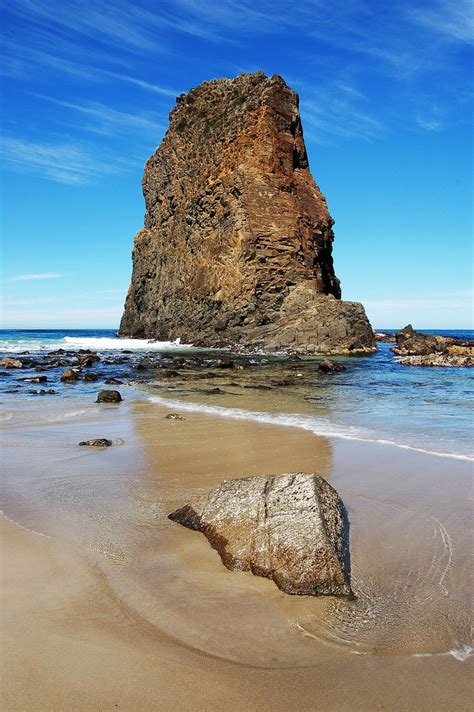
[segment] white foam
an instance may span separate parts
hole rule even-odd
[[[4,511],[0,509],[0,515],[7,521],[13,524],[23,530],[38,536],[51,539],[52,537],[49,535],[32,529],[21,524],[15,520],[7,516]]]
[[[107,350],[125,349],[130,350],[154,350],[158,351],[168,349],[178,349],[189,348],[193,345],[182,344],[179,338],[173,341],[157,341],[142,339],[112,338],[104,337],[93,338],[73,337],[65,337],[64,342],[68,348],[78,348],[96,350],[98,351]]]
[[[61,348],[68,350],[89,349],[95,351],[124,350],[122,349],[137,351],[141,350],[150,351],[159,351],[191,348],[192,344],[182,344],[179,338],[173,341],[157,341],[142,339],[131,339],[115,337],[77,337],[67,336],[61,339],[46,343],[40,340],[33,339],[14,342],[6,340],[0,342],[0,352],[19,353],[25,351],[52,351]]]
[[[462,648],[452,649],[448,653],[456,659],[460,661],[464,661],[468,659],[471,655],[474,649],[472,646],[466,644]]]
[[[394,446],[399,448],[435,456],[470,461],[474,461],[474,457],[455,453],[443,452],[427,449],[377,437],[375,433],[351,426],[341,425],[317,417],[298,414],[257,412],[240,409],[186,402],[173,399],[169,399],[158,396],[149,396],[150,401],[173,409],[191,412],[200,412],[238,420],[251,420],[264,423],[301,428],[312,432],[316,435],[351,440]]]
[[[452,656],[457,660],[463,662],[467,660],[471,655],[474,649],[471,645],[466,644],[462,646],[463,647],[450,649],[449,651],[438,653],[417,653],[412,656],[415,657],[431,657]]]

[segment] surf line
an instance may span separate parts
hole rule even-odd
[[[280,413],[270,413],[255,411],[247,411],[235,408],[228,408],[164,398],[156,395],[150,395],[148,399],[152,403],[189,412],[200,412],[204,414],[215,415],[237,420],[247,420],[288,427],[297,427],[312,432],[317,436],[326,437],[332,437],[347,440],[393,446],[399,448],[434,456],[474,462],[474,457],[466,455],[429,450],[422,448],[372,436],[347,432],[345,427],[329,423],[325,424],[317,422],[312,418],[296,414]]]

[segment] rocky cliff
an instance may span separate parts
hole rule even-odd
[[[333,222],[324,199],[310,173],[298,108],[298,97],[279,76],[267,77],[262,72],[206,82],[179,98],[170,116],[170,126],[160,146],[146,164],[142,186],[146,205],[145,227],[136,235],[133,253],[133,273],[119,335],[174,340],[209,346],[237,345],[289,350],[306,353],[369,352],[375,349],[374,335],[361,304],[340,301],[341,291],[332,262]]]

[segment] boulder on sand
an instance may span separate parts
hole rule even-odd
[[[255,575],[271,578],[284,593],[299,595],[328,595],[352,597],[349,569],[348,525],[344,506],[338,494],[325,479],[315,474],[298,473],[275,476],[258,476],[224,481],[207,495],[196,500],[169,515],[170,519],[188,528],[202,532],[220,556],[225,566],[230,570],[250,571]]]
[[[119,391],[113,390],[101,390],[98,395],[96,403],[117,403],[122,401],[122,397]]]

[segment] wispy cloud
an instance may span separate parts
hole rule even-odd
[[[434,119],[426,118],[418,116],[416,119],[417,124],[423,129],[429,131],[439,131],[442,127],[441,121]]]
[[[411,7],[408,11],[408,17],[414,22],[429,30],[431,30],[457,42],[466,43],[470,43],[474,42],[474,10],[471,0],[439,0],[416,7]]]
[[[11,13],[22,19],[34,22],[35,26],[46,32],[55,27],[55,33],[61,37],[69,33],[97,41],[101,44],[115,46],[119,43],[121,48],[140,53],[149,50],[160,50],[154,31],[157,25],[161,24],[158,16],[138,4],[121,0],[116,0],[112,3],[102,0],[95,0],[93,5],[87,0],[63,0],[59,3],[52,0],[17,0],[8,7]]]
[[[9,281],[24,281],[45,280],[58,279],[63,276],[62,274],[50,272],[51,273],[42,273],[26,274],[16,275],[9,278]]]
[[[127,166],[127,160],[120,157],[116,159],[102,160],[94,156],[93,152],[82,145],[71,143],[63,143],[35,142],[14,138],[6,137],[2,142],[1,149],[2,157],[6,165],[18,172],[32,172],[60,183],[79,186],[88,184],[102,176],[119,172]]]
[[[212,53],[226,46],[253,42],[255,37],[272,37],[273,46],[288,46],[294,67],[304,66],[305,83],[300,92],[307,135],[324,144],[352,138],[373,140],[401,121],[417,130],[436,131],[459,119],[457,109],[466,93],[462,76],[456,70],[456,50],[473,36],[473,15],[469,7],[471,0],[416,0],[386,5],[381,23],[379,6],[359,0],[301,0],[290,11],[282,0],[178,0],[161,0],[157,5],[141,0],[97,0],[92,5],[86,0],[18,0],[4,8],[7,19],[4,48],[6,74],[33,83],[35,93],[60,74],[67,74],[72,86],[61,87],[60,99],[45,97],[59,109],[50,112],[53,123],[67,124],[59,110],[74,112],[85,120],[68,124],[74,133],[85,132],[109,137],[126,135],[130,142],[147,135],[156,143],[166,124],[171,99],[189,86],[174,88],[178,74],[170,69],[175,57],[182,62],[187,46],[183,34],[194,38],[188,42],[212,43]],[[75,153],[78,141],[59,140],[42,145],[29,167],[55,181],[77,185],[86,184],[98,176],[117,172],[117,161],[100,161],[95,150],[84,146],[85,160]],[[232,74],[232,63],[203,51],[202,58],[215,73],[217,67],[225,74]],[[153,112],[143,99],[135,90],[153,95]],[[21,171],[27,168],[10,156],[7,164]],[[372,93],[381,76],[385,79],[383,92]],[[275,53],[269,53],[267,71],[274,71]],[[435,114],[430,108],[436,101],[447,109]],[[24,144],[31,141],[27,131],[16,139]],[[258,52],[249,59],[249,63],[262,58]],[[25,155],[26,147],[22,145],[19,152]]]
[[[142,79],[127,75],[128,74],[121,74],[107,70],[95,70],[101,73],[105,77],[107,77],[139,87],[145,90],[162,96],[174,98],[178,96],[181,92],[180,90],[162,86],[155,83],[151,83]]]
[[[132,113],[119,110],[97,102],[87,101],[82,104],[60,100],[37,93],[35,96],[88,117],[92,123],[81,125],[84,130],[107,135],[139,130],[145,132],[149,135],[154,136],[166,129],[166,125],[158,121],[156,115],[146,112],[137,111]]]

